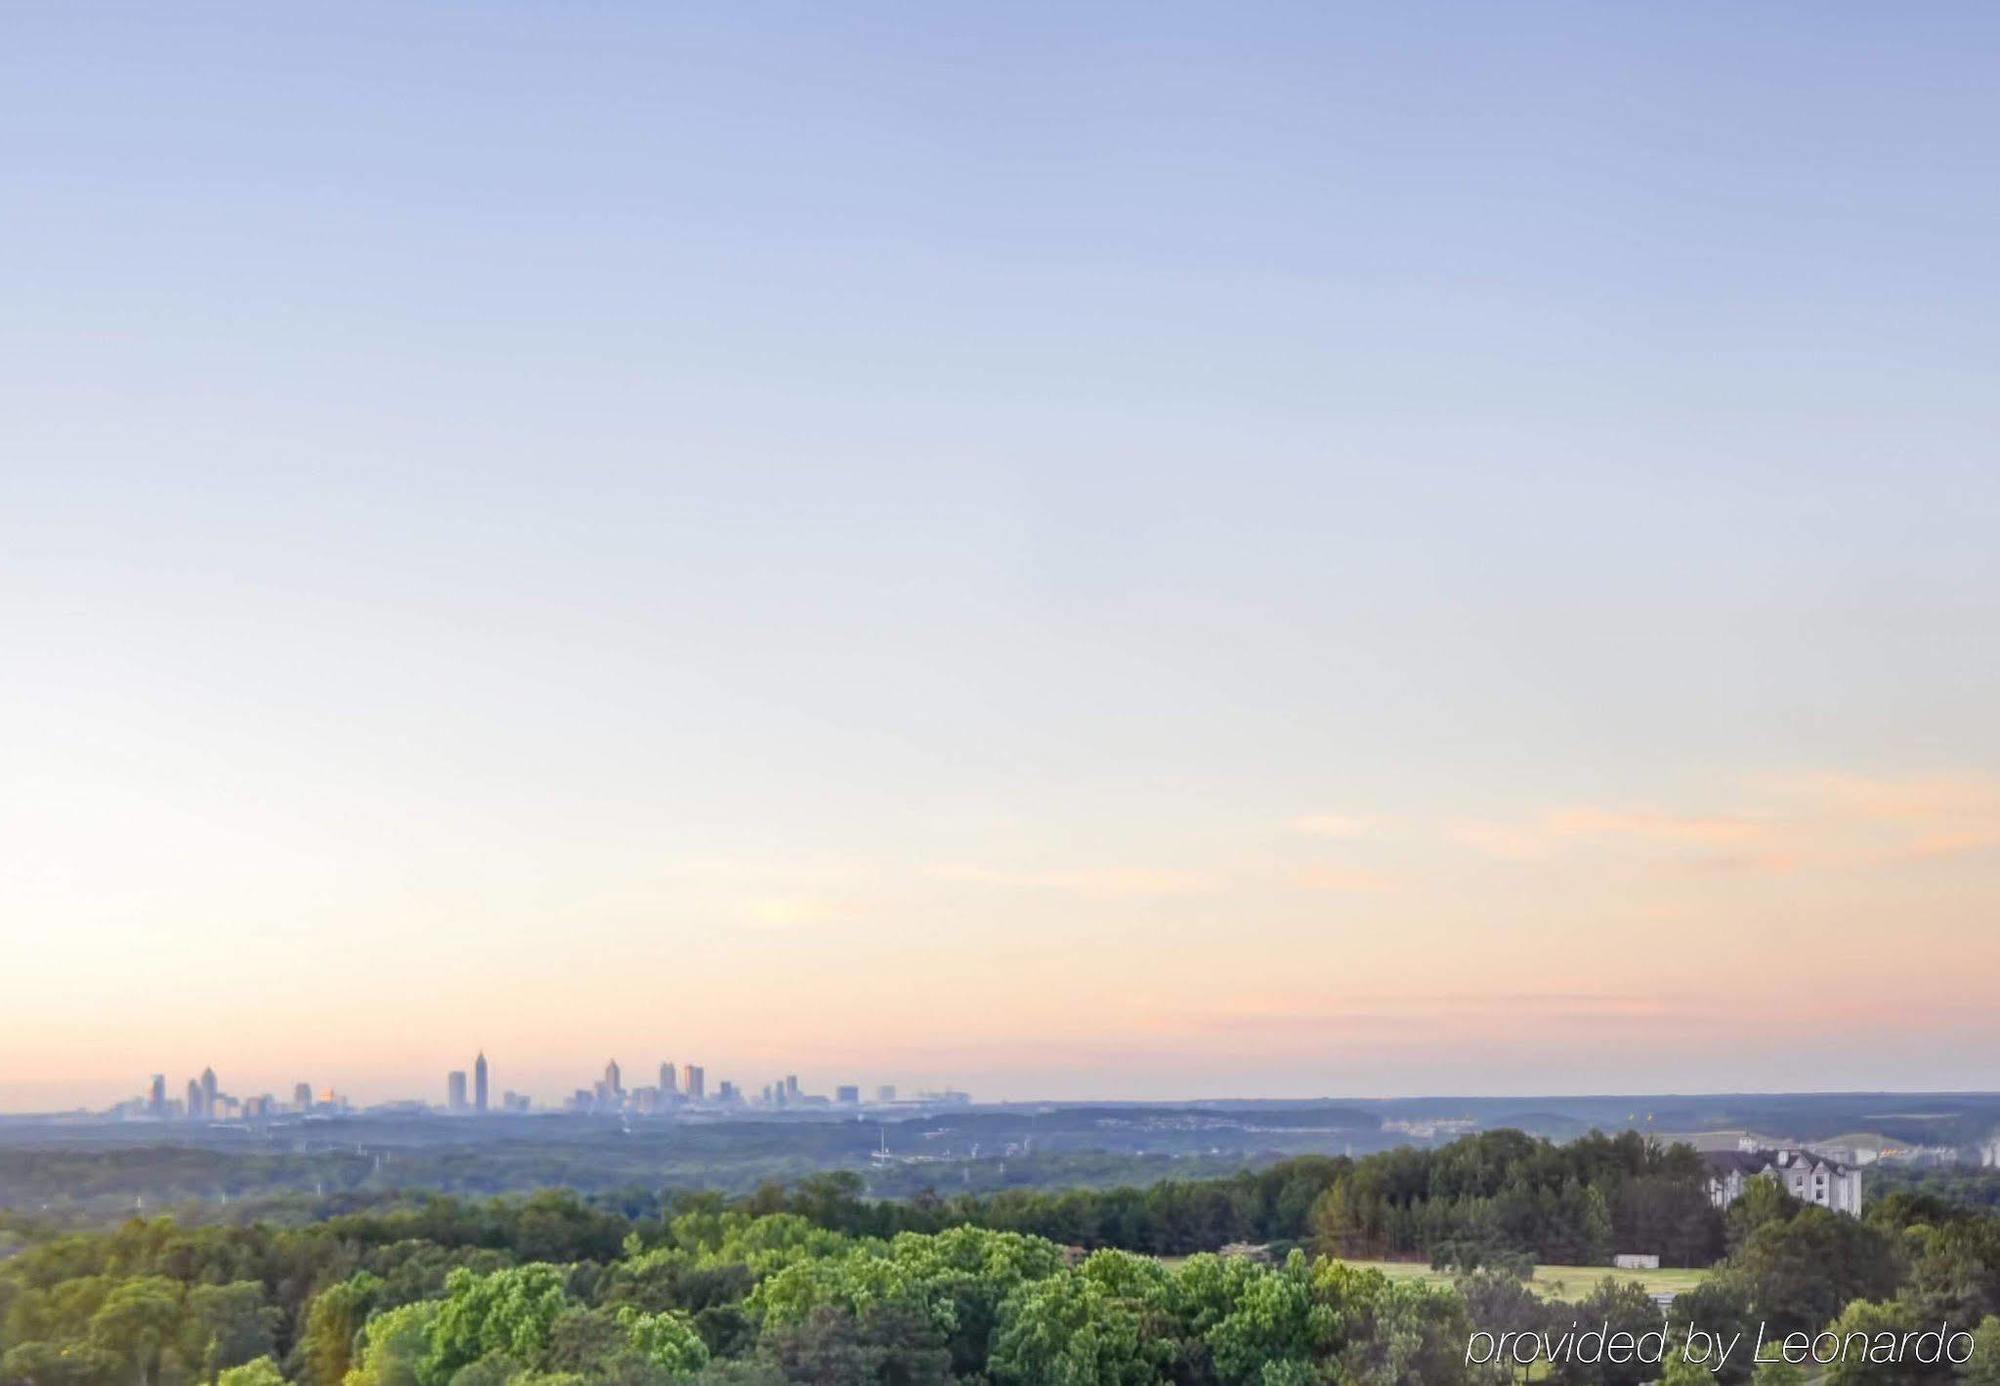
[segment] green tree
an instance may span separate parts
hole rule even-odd
[[[618,1312],[617,1319],[633,1349],[654,1365],[673,1373],[696,1372],[707,1364],[710,1354],[688,1316],[678,1312],[645,1313],[634,1308],[628,1307]]]
[[[87,1333],[92,1344],[124,1363],[128,1380],[147,1386],[158,1378],[162,1366],[173,1359],[173,1346],[182,1311],[182,1289],[175,1281],[158,1275],[127,1280],[109,1293],[90,1320]]]
[[[307,1386],[339,1386],[353,1365],[356,1340],[385,1287],[380,1277],[364,1271],[329,1287],[311,1299],[295,1350],[300,1373]]]
[[[217,1386],[285,1386],[285,1380],[274,1359],[266,1355],[244,1364],[230,1367],[222,1371],[217,1380]]]
[[[1806,1386],[1808,1379],[1807,1373],[1799,1366],[1781,1361],[1763,1363],[1756,1368],[1750,1379],[1753,1386]]]
[[[1402,1386],[1410,1381],[1443,1385],[1467,1379],[1466,1349],[1472,1326],[1462,1301],[1450,1290],[1409,1282],[1393,1282],[1375,1272],[1360,1273],[1324,1264],[1316,1269],[1315,1288],[1321,1300],[1331,1299],[1344,1321],[1345,1340],[1338,1357],[1340,1381],[1356,1386]],[[1329,1272],[1349,1272],[1338,1294],[1330,1294]]]
[[[357,1366],[345,1377],[344,1386],[430,1386],[422,1370],[432,1351],[432,1329],[441,1307],[436,1301],[420,1301],[381,1312],[369,1319],[361,1334]]]
[[[937,1329],[949,1345],[954,1371],[964,1376],[984,1370],[1001,1304],[1018,1285],[1055,1274],[1064,1265],[1061,1249],[1043,1239],[960,1226],[932,1236],[901,1233],[886,1246],[865,1242],[834,1256],[796,1260],[760,1282],[749,1303],[770,1330],[804,1322],[822,1308],[838,1308],[857,1318],[878,1303],[905,1307]]]
[[[532,1360],[547,1347],[555,1320],[573,1305],[566,1292],[564,1271],[554,1265],[536,1263],[480,1275],[463,1269],[452,1272],[446,1282],[446,1294],[432,1327],[430,1349],[422,1371],[428,1386],[443,1386],[457,1370],[489,1354],[504,1354],[523,1361]]]
[[[1568,1324],[1559,1323],[1560,1315],[1552,1315],[1549,1327],[1552,1333],[1573,1326],[1581,1332],[1604,1331],[1607,1336],[1625,1332],[1636,1341],[1644,1335],[1662,1334],[1668,1320],[1641,1285],[1606,1276],[1592,1292],[1572,1306]],[[1637,1386],[1659,1376],[1659,1363],[1632,1359],[1623,1363],[1608,1360],[1584,1361],[1569,1356],[1551,1364],[1549,1379],[1565,1386]]]
[[[2000,1315],[1986,1317],[1975,1330],[1973,1349],[1969,1360],[1961,1369],[1961,1377],[1966,1386],[2000,1386]]]
[[[758,1355],[783,1381],[825,1386],[948,1386],[955,1381],[949,1351],[935,1325],[914,1310],[902,1305],[879,1305],[860,1315],[827,1305],[815,1310],[804,1321],[792,1321],[770,1329],[760,1344]]]
[[[1950,1363],[1926,1364],[1897,1351],[1905,1334],[1921,1332],[1925,1326],[1916,1309],[1906,1302],[1878,1303],[1855,1300],[1825,1330],[1842,1342],[1841,1354],[1823,1376],[1827,1386],[1895,1386],[1899,1383],[1949,1380],[1956,1374]],[[1937,1320],[1928,1325],[1935,1330]]]
[[[1742,1193],[1730,1206],[1725,1215],[1726,1247],[1732,1254],[1740,1250],[1758,1230],[1767,1225],[1789,1221],[1804,1205],[1789,1195],[1778,1181],[1771,1178],[1753,1177],[1745,1180]]]
[[[9,1386],[97,1386],[126,1379],[127,1365],[119,1356],[87,1343],[32,1341],[15,1345],[0,1356],[0,1381]]]
[[[199,1363],[204,1378],[213,1380],[220,1371],[266,1357],[274,1352],[275,1334],[282,1316],[280,1311],[266,1303],[263,1284],[247,1280],[218,1285],[196,1285],[186,1292],[185,1315],[180,1334],[181,1354],[189,1363]]]
[[[1146,1338],[1142,1304],[1110,1290],[1102,1281],[1080,1273],[1068,1271],[1018,1287],[1005,1303],[989,1366],[996,1381],[1031,1386],[1151,1386],[1164,1380],[1161,1368],[1174,1355],[1171,1343]]]
[[[1855,1299],[1886,1300],[1895,1293],[1901,1275],[1895,1242],[1882,1231],[1820,1207],[1807,1206],[1790,1219],[1766,1223],[1753,1232],[1732,1261],[1729,1275],[1740,1283],[1758,1314],[1769,1324],[1771,1338],[1794,1332],[1815,1332]]]
[[[1225,1386],[1259,1386],[1269,1365],[1287,1363],[1311,1369],[1338,1350],[1343,1333],[1340,1309],[1316,1293],[1313,1269],[1296,1251],[1280,1269],[1263,1271],[1238,1283],[1234,1306],[1204,1335],[1218,1381]]]

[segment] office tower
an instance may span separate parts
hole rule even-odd
[[[199,1120],[204,1117],[202,1089],[198,1080],[191,1078],[187,1082],[185,1103],[187,1117],[191,1120]]]
[[[603,1086],[605,1091],[613,1100],[622,1094],[621,1070],[614,1059],[607,1062],[604,1072]]]
[[[659,1087],[663,1100],[670,1100],[679,1094],[679,1088],[675,1065],[670,1061],[661,1063],[659,1073]]]
[[[686,1083],[685,1081],[686,1096],[690,1101],[697,1102],[705,1100],[706,1092],[704,1071],[702,1066],[690,1064],[685,1067]]]
[[[860,1101],[860,1089],[858,1085],[841,1085],[836,1088],[836,1102],[841,1105],[858,1105]]]
[[[796,1103],[801,1095],[798,1077],[794,1074],[786,1076],[784,1080],[784,1090],[787,1103]]]
[[[482,1051],[477,1056],[474,1067],[474,1110],[479,1114],[484,1114],[488,1111],[489,1081],[488,1063]]]
[[[314,1105],[313,1092],[309,1082],[300,1082],[294,1085],[293,1096],[294,1105],[300,1112],[310,1112]]]
[[[725,1080],[719,1084],[718,1101],[724,1104],[734,1104],[739,1100],[740,1095],[736,1085],[732,1082]]]
[[[897,1098],[897,1088],[893,1085],[880,1085],[876,1091],[876,1101],[883,1103],[894,1103]]]
[[[206,1067],[201,1075],[202,1113],[205,1118],[213,1119],[217,1113],[218,1079],[212,1067]]]
[[[147,1106],[150,1113],[156,1116],[164,1115],[166,1107],[166,1081],[163,1074],[155,1074],[151,1076]]]
[[[453,1070],[448,1075],[447,1085],[448,1093],[448,1109],[454,1113],[463,1112],[467,1106],[467,1076],[464,1070]]]

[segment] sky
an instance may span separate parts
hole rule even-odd
[[[99,1106],[212,1065],[241,1097],[309,1081],[365,1100],[430,1097],[483,1046],[501,1087],[557,1098],[617,1057],[631,1080],[672,1059],[742,1083],[952,1085],[992,1099],[2000,1087],[2000,390],[1999,10],[1989,5],[1191,5],[45,4],[10,7],[0,64],[0,1111]]]

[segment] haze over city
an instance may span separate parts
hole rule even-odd
[[[559,1100],[606,1064],[701,1060],[712,1076],[969,1090],[984,1099],[1996,1088],[2000,963],[2000,488],[1995,276],[1982,273],[2000,204],[1987,95],[1996,13],[1574,12],[1559,38],[1513,12],[1273,9],[1262,26],[1173,7],[1064,17],[1033,7],[899,22],[800,9],[781,28],[739,9],[667,20],[634,6],[442,12],[361,3],[318,11],[228,6],[93,25],[95,6],[33,7],[0,51],[1,142],[20,212],[0,220],[0,627],[0,913],[6,944],[0,1111],[100,1107],[215,1066],[239,1094],[330,1082],[358,1102],[428,1099],[482,1047],[516,1090]]]

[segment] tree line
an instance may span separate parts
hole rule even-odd
[[[299,1225],[184,1226],[164,1217],[81,1234],[18,1219],[15,1251],[0,1263],[0,1383],[9,1386],[575,1386],[599,1381],[638,1386],[912,1386],[981,1381],[993,1386],[1303,1386],[1307,1383],[1501,1382],[1508,1368],[1464,1361],[1467,1333],[1587,1322],[1658,1327],[1663,1311],[1630,1283],[1604,1279],[1575,1303],[1550,1303],[1523,1277],[1527,1268],[1650,1234],[1699,1163],[1628,1137],[1594,1137],[1562,1147],[1498,1132],[1440,1148],[1353,1160],[1310,1157],[1220,1179],[1128,1189],[883,1202],[862,1197],[858,1177],[832,1174],[743,1196],[639,1190],[589,1197],[563,1191],[482,1201],[430,1196]],[[1830,1324],[1882,1331],[1941,1321],[1983,1329],[1969,1382],[2000,1383],[2000,1215],[1921,1192],[1895,1192],[1857,1221],[1792,1202],[1774,1183],[1759,1181],[1723,1216],[1705,1204],[1685,1246],[1715,1245],[1716,1271],[1669,1310],[1676,1323],[1815,1331]],[[1391,1278],[1342,1258],[1407,1248],[1458,1272],[1449,1286]],[[1660,1370],[1571,1364],[1537,1379],[1591,1386],[1638,1386]],[[1230,1240],[1275,1244],[1274,1260],[1214,1253]],[[1838,1385],[1926,1379],[1903,1362],[1889,1378],[1836,1372]]]

